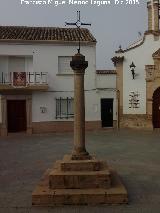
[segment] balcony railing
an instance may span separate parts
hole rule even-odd
[[[46,72],[0,72],[0,92],[2,93],[20,91],[28,92],[29,91],[44,91],[48,90],[48,73]]]
[[[10,85],[14,87],[22,87],[44,85],[48,85],[48,73],[46,72],[1,72],[0,75],[0,84],[3,85]]]

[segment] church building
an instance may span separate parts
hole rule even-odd
[[[70,67],[70,63],[72,56],[76,53],[79,39],[81,36],[81,53],[85,56],[88,63],[88,67],[85,73],[85,94],[86,116],[86,130],[95,130],[108,127],[116,127],[117,123],[116,118],[117,107],[116,96],[116,70],[96,70],[96,40],[88,29],[82,28],[80,35],[78,30],[73,28],[36,27],[10,26],[0,26],[0,135],[5,137],[8,133],[19,132],[25,132],[28,134],[37,133],[56,132],[73,131],[74,112],[73,108],[74,98],[74,78],[72,69]]]
[[[144,34],[143,38],[136,42],[126,49],[120,48],[112,59],[116,68],[117,76],[117,81],[116,85],[117,89],[118,111],[118,126],[122,128],[124,127],[141,128],[149,129],[160,128],[160,40],[159,17],[159,0],[152,0],[147,2],[148,16],[148,30]]]

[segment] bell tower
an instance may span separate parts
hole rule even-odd
[[[148,31],[159,31],[159,0],[151,0],[147,2],[148,14]]]

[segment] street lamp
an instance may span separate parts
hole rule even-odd
[[[134,63],[132,62],[130,66],[130,67],[132,74],[133,79],[135,79],[135,67],[136,67]]]

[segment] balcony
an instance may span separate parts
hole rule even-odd
[[[48,73],[46,72],[1,72],[0,75],[0,92],[11,91],[15,90],[22,91],[41,91],[48,90]]]

